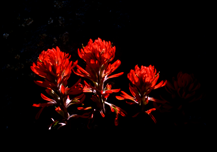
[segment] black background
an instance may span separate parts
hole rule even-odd
[[[64,52],[70,53],[72,61],[79,60],[79,64],[84,67],[84,62],[77,56],[77,49],[81,47],[82,42],[85,46],[90,38],[94,40],[100,37],[102,40],[111,41],[116,48],[116,56],[114,60],[121,59],[121,66],[113,73],[124,72],[124,75],[113,79],[114,84],[113,88],[120,88],[129,94],[128,86],[129,82],[127,78],[127,73],[134,68],[136,64],[145,66],[154,65],[157,70],[160,74],[159,82],[166,79],[170,80],[180,71],[194,73],[196,78],[200,81],[205,95],[203,99],[195,105],[199,114],[203,119],[201,125],[210,125],[213,123],[211,110],[213,99],[213,88],[215,79],[214,69],[215,57],[215,51],[213,47],[214,41],[214,11],[211,4],[207,4],[161,3],[146,4],[134,1],[117,1],[113,0],[107,1],[86,0],[74,1],[67,0],[61,1],[47,0],[46,3],[41,0],[21,0],[19,1],[6,1],[2,4],[1,23],[2,29],[1,66],[1,125],[2,129],[15,130],[32,130],[47,129],[43,123],[48,121],[51,116],[49,107],[42,115],[40,120],[35,121],[34,117],[39,109],[32,107],[32,104],[42,101],[39,93],[43,92],[46,94],[43,88],[36,85],[32,80],[43,80],[39,77],[34,75],[30,68],[33,62],[36,62],[38,56],[42,51],[58,46]],[[72,77],[67,84],[72,85],[80,78],[72,73]],[[24,20],[30,18],[34,21],[29,26]],[[53,23],[48,24],[49,17],[53,19]],[[10,34],[6,39],[4,33]],[[117,103],[119,106],[121,101],[116,101]],[[58,40],[54,43],[54,37]],[[150,94],[155,96],[155,93]]]

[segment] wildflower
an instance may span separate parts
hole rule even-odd
[[[56,49],[53,48],[46,51],[42,51],[42,52],[39,56],[37,62],[37,64],[33,63],[34,64],[30,67],[33,72],[41,77],[45,78],[45,81],[35,81],[36,84],[42,87],[44,87],[47,89],[45,90],[53,99],[47,97],[43,94],[41,92],[41,98],[49,102],[45,103],[33,104],[34,107],[42,107],[38,114],[36,115],[36,119],[38,118],[40,114],[44,107],[51,106],[57,106],[55,110],[66,120],[67,120],[73,116],[68,113],[67,109],[71,104],[75,104],[83,102],[85,95],[82,93],[83,87],[80,83],[81,79],[75,84],[70,88],[68,88],[67,84],[67,80],[68,80],[71,74],[71,70],[76,66],[77,62],[70,62],[69,60],[71,56],[60,51],[60,50],[57,46]],[[80,94],[81,92],[82,94],[76,97],[72,100],[69,98],[69,94],[70,95]]]
[[[51,87],[55,90],[60,87],[61,82],[62,83],[66,86],[67,85],[67,81],[69,78],[71,74],[71,70],[76,66],[77,62],[69,62],[71,55],[69,57],[69,54],[65,54],[65,53],[60,51],[59,47],[56,47],[56,49],[53,48],[46,51],[42,51],[42,52],[39,56],[37,62],[37,66],[34,62],[30,69],[36,74],[46,79],[44,82],[39,81],[35,81],[35,83],[43,87]]]
[[[154,89],[156,89],[162,87],[166,85],[167,81],[162,81],[156,85],[157,81],[159,77],[159,73],[156,73],[156,69],[151,65],[148,66],[150,67],[142,66],[141,65],[141,69],[136,65],[134,70],[131,69],[130,73],[128,73],[127,77],[131,82],[133,86],[132,87],[129,83],[129,89],[131,93],[133,96],[128,95],[126,92],[122,91],[120,92],[122,93],[121,96],[116,96],[117,99],[120,100],[128,99],[134,102],[128,102],[127,100],[127,103],[132,104],[137,104],[141,106],[141,110],[143,111],[145,107],[149,102],[149,101],[158,102],[162,102],[159,100],[155,99],[151,97],[149,97],[149,93]],[[145,111],[146,113],[150,115],[154,122],[156,122],[155,118],[151,115],[151,111],[157,110],[155,109],[157,108],[153,108],[150,110]],[[139,114],[138,112],[134,117]]]
[[[116,69],[120,66],[121,62],[120,60],[115,61],[112,65],[110,62],[114,59],[115,55],[116,47],[111,45],[111,42],[103,41],[99,38],[93,42],[91,38],[87,45],[88,46],[83,47],[83,49],[78,50],[78,56],[86,62],[86,68],[84,69],[78,65],[76,65],[77,69],[77,71],[76,72],[73,68],[73,72],[79,76],[86,78],[92,81],[93,85],[89,84],[85,81],[84,80],[85,85],[83,89],[83,92],[87,92],[94,93],[94,94],[91,99],[96,103],[97,107],[98,108],[93,108],[93,112],[91,116],[92,118],[95,111],[99,111],[102,116],[103,117],[104,117],[105,109],[105,104],[109,105],[111,108],[117,107],[115,105],[111,106],[112,105],[107,102],[106,103],[108,96],[112,93],[118,92],[121,90],[119,89],[111,89],[112,85],[108,84],[104,87],[106,80],[117,77],[123,74],[123,72],[111,75]],[[121,110],[119,107],[119,110],[120,111],[116,110],[117,114],[121,114]]]
[[[115,61],[113,64],[109,64],[114,58],[116,49],[114,45],[112,48],[110,40],[109,42],[102,41],[99,37],[93,44],[93,42],[91,38],[87,45],[88,46],[82,47],[84,48],[80,50],[78,49],[78,56],[86,62],[86,68],[85,70],[78,65],[75,66],[78,68],[76,72],[73,72],[76,74],[82,77],[83,77],[87,78],[91,80],[95,83],[100,84],[104,83],[105,81],[111,78],[117,77],[123,74],[123,72],[109,76],[112,72],[113,72],[120,66],[121,62],[120,60]]]

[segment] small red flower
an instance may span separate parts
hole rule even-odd
[[[162,81],[158,84],[156,86],[156,83],[159,77],[159,72],[157,75],[156,73],[156,69],[153,68],[155,67],[150,65],[149,67],[141,66],[141,70],[136,64],[135,68],[135,72],[134,70],[129,71],[131,72],[127,74],[128,78],[132,83],[133,85],[132,87],[129,83],[129,89],[133,97],[129,95],[123,91],[120,92],[124,93],[120,96],[116,96],[117,99],[122,100],[127,99],[131,100],[137,104],[143,104],[140,102],[146,102],[147,105],[147,100],[144,98],[151,99],[154,101],[156,101],[152,98],[148,98],[149,93],[154,89],[165,86],[167,82],[168,81]]]
[[[131,70],[130,73],[128,73],[127,77],[138,90],[141,94],[147,95],[154,89],[156,89],[162,87],[166,85],[167,81],[164,82],[162,81],[156,85],[157,81],[159,77],[159,73],[157,73],[155,67],[151,65],[148,66],[150,67],[142,66],[141,65],[141,69],[140,69],[137,64],[135,67],[135,70]]]
[[[141,70],[136,64],[135,69],[136,70],[131,70],[128,74],[127,76],[133,85],[132,87],[129,83],[129,89],[131,93],[133,96],[128,95],[126,92],[122,91],[120,92],[122,92],[121,96],[116,96],[117,99],[120,100],[128,99],[134,102],[128,102],[126,103],[133,104],[135,103],[140,105],[142,109],[142,111],[144,110],[144,106],[148,104],[149,100],[155,102],[161,102],[161,101],[148,96],[150,92],[154,89],[165,86],[167,82],[168,81],[162,81],[158,84],[156,86],[157,81],[159,77],[159,73],[156,73],[156,70],[153,65],[152,67],[151,64],[149,67],[141,66]],[[145,111],[145,112],[150,115],[154,122],[156,122],[155,118],[152,116],[150,112],[154,110],[156,108]],[[136,116],[138,113],[135,115]]]

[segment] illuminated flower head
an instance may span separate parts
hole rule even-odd
[[[125,72],[121,72],[116,74],[110,75],[120,66],[121,62],[120,60],[116,60],[113,64],[109,63],[114,59],[116,50],[115,46],[112,46],[110,41],[101,40],[100,37],[93,42],[91,38],[90,40],[86,46],[82,49],[78,50],[78,56],[86,62],[86,66],[85,70],[81,67],[78,65],[76,65],[77,69],[77,71],[72,71],[79,76],[86,78],[92,81],[93,85],[89,84],[85,81],[84,80],[85,85],[83,89],[83,92],[90,92],[94,93],[94,94],[91,99],[92,101],[96,103],[96,109],[94,108],[92,113],[91,118],[93,118],[93,114],[95,111],[99,111],[103,118],[104,117],[105,109],[105,104],[109,105],[112,111],[116,113],[115,124],[117,125],[118,114],[125,115],[122,109],[112,104],[107,102],[107,99],[111,93],[115,93],[120,91],[120,89],[112,89],[111,90],[112,86],[108,84],[105,87],[105,81],[111,78],[117,77],[123,74]]]
[[[69,57],[69,54],[65,54],[65,53],[60,51],[59,47],[56,47],[56,49],[53,48],[46,51],[42,51],[42,52],[39,56],[37,62],[37,64],[33,63],[34,64],[30,67],[33,72],[41,77],[45,78],[47,79],[43,82],[40,81],[36,82],[39,85],[43,87],[48,87],[55,88],[59,87],[60,84],[63,83],[66,85],[67,81],[69,78],[70,77],[72,68],[76,66],[77,62],[70,62],[69,59],[71,58],[71,54]]]
[[[151,64],[149,67],[141,66],[141,69],[136,65],[134,70],[131,69],[130,74],[129,72],[127,76],[133,85],[132,87],[129,83],[129,89],[131,93],[133,96],[128,95],[126,92],[122,91],[120,92],[122,92],[121,96],[116,96],[117,99],[120,100],[128,99],[134,102],[128,102],[126,103],[133,104],[135,103],[141,105],[142,112],[144,110],[144,106],[148,104],[149,100],[155,102],[162,102],[159,100],[157,100],[151,97],[148,97],[149,93],[154,89],[156,89],[162,87],[166,85],[167,81],[162,81],[156,85],[157,81],[159,77],[159,73],[156,73],[156,70],[153,65],[152,67]],[[155,109],[157,108],[154,108],[150,109],[145,111],[145,112],[150,115],[154,122],[156,122],[156,121],[152,114],[151,116],[151,111],[157,110]],[[138,114],[137,112],[136,116]]]
[[[85,95],[79,93],[83,93],[83,86],[84,85],[80,84],[81,79],[75,84],[70,88],[68,88],[67,84],[67,80],[68,80],[71,74],[71,70],[76,66],[77,62],[77,61],[73,63],[72,61],[70,62],[69,60],[71,56],[70,55],[60,51],[59,47],[56,47],[56,49],[53,48],[46,51],[42,51],[42,52],[39,56],[37,62],[37,64],[33,63],[34,64],[30,67],[33,72],[41,77],[45,78],[45,81],[35,81],[36,84],[42,87],[44,87],[47,89],[45,90],[52,98],[52,99],[47,97],[43,94],[41,92],[41,98],[49,102],[45,103],[33,104],[33,107],[42,107],[38,114],[36,115],[36,119],[38,118],[43,109],[44,108],[48,106],[57,106],[56,110],[60,115],[64,117],[64,119],[68,119],[72,117],[74,117],[74,115],[70,115],[67,110],[68,107],[72,104],[77,104],[83,102]],[[72,100],[70,100],[69,95],[75,95],[77,94],[81,94]]]
[[[77,67],[77,71],[75,72],[74,70],[74,73],[82,77],[88,78],[90,80],[94,82],[100,84],[98,83],[104,82],[109,79],[112,78],[117,77],[123,74],[123,72],[109,76],[112,72],[113,72],[120,66],[121,62],[120,60],[115,61],[113,64],[108,64],[114,59],[116,50],[115,46],[111,47],[111,43],[109,40],[108,42],[103,40],[103,41],[99,38],[93,42],[91,38],[87,45],[88,46],[83,47],[83,49],[78,50],[78,56],[86,62],[86,68],[85,70],[78,65],[75,67]],[[100,80],[102,82],[97,82]]]
[[[129,72],[127,76],[131,83],[137,88],[141,95],[147,95],[154,89],[156,89],[162,87],[166,85],[167,81],[164,82],[162,81],[156,85],[157,81],[159,77],[159,73],[157,73],[155,67],[151,65],[148,66],[150,67],[142,66],[141,65],[141,69],[136,65],[134,70],[131,69],[130,74]]]

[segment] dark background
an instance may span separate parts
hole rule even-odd
[[[212,88],[214,84],[215,79],[214,75],[215,51],[213,47],[214,41],[214,11],[211,4],[184,4],[180,3],[174,4],[159,3],[147,4],[141,3],[134,1],[118,1],[112,0],[108,1],[84,0],[73,1],[49,0],[45,1],[39,0],[20,0],[18,1],[6,1],[2,4],[1,23],[3,38],[2,36],[1,57],[1,125],[2,129],[15,130],[30,130],[47,129],[42,124],[51,118],[49,108],[43,112],[40,120],[35,121],[34,116],[40,108],[33,108],[32,104],[42,101],[40,94],[44,89],[34,84],[33,80],[43,80],[31,71],[30,66],[37,60],[38,56],[42,51],[58,46],[64,52],[70,53],[72,61],[79,60],[78,64],[84,67],[84,62],[77,56],[77,49],[81,48],[82,44],[86,45],[90,38],[94,40],[100,37],[102,40],[111,41],[116,48],[116,56],[114,60],[121,59],[121,66],[113,73],[122,72],[125,74],[112,80],[114,83],[113,88],[120,88],[129,94],[128,86],[129,82],[127,78],[127,73],[134,68],[136,64],[145,66],[154,65],[160,73],[159,82],[166,79],[170,80],[180,71],[194,73],[196,78],[200,81],[203,91],[205,95],[201,101],[195,104],[198,119],[200,119],[202,125],[212,125],[212,110],[210,110],[214,101]],[[73,74],[68,83],[71,86],[77,81],[79,77]],[[156,90],[152,92],[160,92]],[[155,93],[150,94],[155,96]]]

